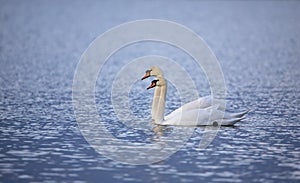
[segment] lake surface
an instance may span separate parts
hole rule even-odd
[[[173,1],[133,1],[128,2],[116,1],[1,1],[0,12],[0,168],[0,182],[154,182],[300,182],[300,71],[300,1],[250,1],[246,2],[232,1],[223,2]],[[122,23],[139,19],[150,19],[170,20],[185,25],[203,38],[219,59],[227,86],[227,110],[232,112],[249,108],[253,110],[244,120],[233,127],[221,127],[211,144],[205,150],[199,150],[199,145],[204,133],[204,127],[192,128],[194,132],[185,144],[175,153],[163,160],[149,165],[130,165],[109,159],[92,148],[81,133],[77,123],[72,103],[72,87],[74,74],[81,55],[95,38],[109,29]],[[184,67],[196,84],[197,89],[202,96],[210,94],[210,89],[202,70],[196,66],[192,58],[181,50],[166,44],[151,42],[141,42],[121,49],[109,58],[102,70],[96,85],[95,98],[99,115],[104,116],[107,127],[115,137],[133,142],[151,143],[161,136],[167,136],[181,127],[170,127],[161,133],[155,133],[155,128],[144,129],[143,133],[127,127],[119,121],[112,108],[110,89],[115,76],[123,66],[136,58],[147,55],[159,55],[167,57]],[[150,84],[151,78],[144,81],[129,81],[133,84],[128,95],[131,113],[138,118],[150,121],[150,110],[153,91],[144,90]],[[166,104],[166,114],[181,105],[176,88],[170,84]]]

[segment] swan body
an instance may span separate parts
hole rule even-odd
[[[245,118],[244,114],[246,114],[250,111],[248,110],[242,112],[234,113],[223,112],[219,110],[219,106],[218,105],[214,105],[206,108],[200,108],[196,109],[186,110],[180,109],[182,108],[177,109],[168,115],[164,117],[164,121],[161,123],[164,125],[172,124],[175,125],[213,125],[217,123],[219,124],[226,125],[232,125],[237,122]]]
[[[215,125],[219,124],[228,126],[233,125],[238,122],[245,118],[245,116],[250,110],[237,113],[229,113],[225,112],[225,113],[221,111],[218,104],[212,106],[212,98],[209,96],[200,98],[194,101],[188,103],[177,109],[168,115],[164,117],[165,104],[167,89],[167,84],[165,80],[162,75],[158,75],[156,79],[152,81],[151,85],[147,89],[156,87],[154,93],[154,98],[153,98],[151,115],[154,123],[162,125],[169,125],[190,126],[194,126]]]
[[[219,124],[225,126],[229,126],[233,125],[237,122],[245,118],[243,115],[244,115],[246,111],[241,113],[237,114],[237,116],[234,114],[225,113],[223,118],[222,116],[222,112],[218,110],[217,111],[218,106],[213,106],[203,109],[194,109],[186,111],[180,114],[174,115],[170,118],[166,116],[165,120],[160,123],[162,125],[168,125],[189,126],[206,126],[217,125]]]

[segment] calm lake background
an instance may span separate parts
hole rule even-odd
[[[300,62],[300,1],[294,1],[157,1],[32,1],[1,0],[0,5],[0,171],[0,182],[197,182],[300,182],[300,176]],[[95,38],[109,29],[122,23],[139,19],[162,19],[177,22],[193,30],[204,39],[219,59],[228,88],[228,111],[237,111],[248,108],[254,109],[246,119],[234,127],[222,127],[213,141],[205,150],[199,150],[198,145],[203,134],[204,128],[195,128],[194,133],[185,146],[165,160],[149,165],[128,165],[108,159],[94,150],[80,133],[72,106],[72,87],[74,74],[81,55]],[[122,49],[108,60],[104,67],[101,80],[97,82],[96,98],[99,114],[104,115],[109,128],[116,137],[133,141],[151,140],[157,135],[147,128],[145,134],[135,134],[122,125],[112,110],[110,99],[110,88],[115,75],[123,65],[138,57],[153,54],[165,56],[174,60],[185,68],[195,82],[199,93],[204,96],[210,94],[210,88],[201,70],[195,67],[193,60],[180,49],[160,43],[145,42],[132,45]],[[153,92],[145,90],[151,79],[141,82],[137,80],[129,95],[132,113],[138,117],[150,119],[150,109]],[[170,112],[181,105],[175,87],[170,85],[165,112]],[[176,127],[170,127],[171,132]]]

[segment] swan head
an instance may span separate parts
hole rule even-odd
[[[158,78],[154,80],[153,80],[150,85],[150,86],[147,87],[147,90],[152,89],[150,88],[165,86],[166,84],[165,80],[162,78]]]
[[[146,70],[145,74],[142,78],[141,80],[143,80],[151,76],[162,76],[163,74],[163,73],[159,67],[155,66],[152,67],[148,70]]]

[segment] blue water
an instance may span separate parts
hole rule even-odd
[[[300,86],[299,74],[300,60],[300,3],[296,1],[249,1],[245,2],[233,1],[200,2],[195,1],[111,1],[12,1],[1,1],[0,12],[0,170],[0,182],[67,182],[71,181],[84,182],[271,182],[299,182],[300,178]],[[125,22],[144,18],[151,18],[171,20],[187,26],[201,36],[216,54],[223,70],[228,91],[228,111],[235,111],[248,108],[254,109],[244,121],[233,127],[222,127],[213,141],[205,150],[199,150],[198,146],[204,132],[203,128],[196,128],[191,138],[181,149],[167,159],[148,165],[128,165],[108,159],[93,149],[82,135],[78,127],[72,105],[72,91],[73,77],[81,55],[91,42],[102,33],[111,28]],[[179,49],[163,44],[145,42],[124,48],[110,58],[104,67],[104,78],[97,82],[96,99],[99,113],[105,116],[108,126],[118,138],[134,141],[150,141],[158,135],[150,130],[138,135],[116,121],[109,99],[110,94],[108,90],[115,75],[123,65],[137,57],[153,54],[162,55],[173,59],[188,71],[197,85],[198,92],[204,95],[210,94],[209,86],[201,70],[195,68],[191,58]],[[135,85],[129,95],[132,113],[139,117],[147,118],[150,114],[150,108],[153,91],[144,90],[151,80],[146,80]],[[180,105],[175,88],[170,84],[166,112],[170,112]],[[170,127],[171,132],[177,127]]]

